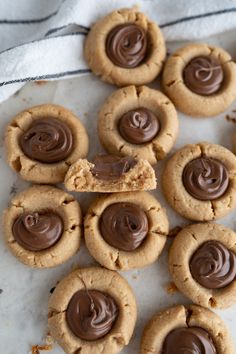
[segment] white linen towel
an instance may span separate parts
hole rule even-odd
[[[90,72],[83,57],[83,41],[91,25],[98,19],[115,9],[136,5],[162,28],[167,41],[188,40],[198,40],[202,38],[236,28],[236,0],[152,0],[39,0],[14,0],[10,1],[0,0],[0,102],[6,99],[29,81],[38,80],[55,80],[85,74]]]

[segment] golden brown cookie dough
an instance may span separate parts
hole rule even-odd
[[[211,223],[193,224],[182,229],[175,238],[171,247],[169,255],[169,269],[175,283],[179,290],[194,302],[205,307],[220,308],[226,308],[236,303],[236,235],[234,231],[222,225]]]
[[[91,205],[85,217],[84,225],[85,233],[85,241],[91,255],[103,266],[112,270],[126,270],[134,268],[140,268],[155,262],[161,253],[166,242],[169,227],[166,213],[157,200],[150,194],[146,192],[138,192],[134,193],[117,193],[98,197]],[[111,207],[116,209],[108,211]],[[108,214],[104,214],[105,209]],[[103,237],[106,236],[107,241]],[[129,224],[127,225],[127,219]]]
[[[88,137],[85,128],[78,118],[70,111],[62,106],[51,104],[45,104],[30,108],[18,114],[7,127],[5,140],[6,144],[7,161],[12,169],[18,173],[23,179],[37,183],[53,184],[62,182],[70,165],[80,158],[85,157],[88,151]],[[33,130],[24,144],[28,144],[25,149],[32,151],[32,147],[43,146],[40,154],[37,159],[27,156],[22,149],[22,137],[34,125]],[[72,142],[66,134],[64,125],[72,136]],[[44,162],[40,159],[46,159],[50,156],[51,159],[50,163]],[[48,126],[49,117],[54,120],[53,125]],[[60,156],[64,154],[66,157],[60,160]],[[64,126],[57,126],[56,120],[58,122]],[[60,152],[64,148],[66,152]],[[40,123],[40,126],[34,127]],[[59,160],[54,163],[53,160]],[[36,148],[36,152],[40,150]],[[42,128],[42,122],[44,125]]]
[[[156,188],[156,181],[155,172],[147,160],[139,159],[134,159],[130,157],[119,157],[112,155],[97,155],[92,163],[85,159],[80,159],[70,167],[65,177],[65,186],[69,191],[86,192],[99,192],[103,193],[118,192],[151,190]],[[103,162],[104,158],[106,161]]]
[[[140,354],[158,354],[177,353],[175,354],[186,352],[193,353],[197,352],[202,353],[233,354],[234,353],[232,341],[228,330],[221,318],[211,311],[205,308],[195,305],[189,305],[187,306],[179,305],[160,312],[153,317],[146,326],[142,338]],[[207,351],[203,350],[205,341],[198,340],[201,335],[197,338],[186,336],[186,331],[180,338],[176,337],[174,342],[172,336],[172,344],[175,344],[175,351],[170,351],[171,345],[171,338],[168,339],[169,346],[166,346],[167,340],[167,336],[173,331],[180,329],[181,328],[191,332],[191,328],[200,328],[205,331],[205,337],[211,350],[212,349],[216,351]],[[195,346],[191,345],[191,339],[194,340]],[[185,344],[184,347],[181,347],[181,341]],[[200,349],[198,345],[202,345]]]
[[[106,101],[101,109],[99,114],[98,131],[100,140],[104,148],[110,153],[121,155],[127,155],[144,159],[154,164],[159,160],[163,159],[172,148],[178,135],[179,124],[177,114],[175,108],[170,100],[163,94],[159,91],[143,86],[139,87],[129,86],[115,91]]]
[[[234,154],[222,146],[205,142],[200,143],[185,146],[174,154],[167,162],[162,177],[162,184],[164,193],[167,200],[173,208],[181,215],[189,219],[199,221],[206,221],[218,219],[226,215],[236,207],[236,158]],[[191,172],[191,166],[187,174],[186,179],[192,190],[194,186],[198,186],[198,191],[201,195],[202,200],[198,199],[190,194],[183,182],[183,177],[186,166],[190,166],[189,163],[199,158],[205,160],[193,170]],[[207,189],[212,192],[208,196]],[[214,160],[214,164],[212,167],[212,160]]]
[[[120,86],[124,86],[132,84],[137,85],[142,85],[151,82],[157,77],[162,67],[166,54],[165,42],[161,31],[157,24],[149,20],[143,13],[139,12],[134,8],[129,9],[128,8],[114,11],[95,23],[87,36],[85,44],[85,57],[88,64],[94,74],[100,76],[102,80]]]
[[[73,196],[60,189],[45,185],[34,185],[15,196],[11,201],[9,208],[5,210],[3,218],[3,223],[6,242],[11,252],[23,263],[31,267],[38,268],[45,268],[54,267],[66,261],[71,257],[78,252],[80,244],[82,219],[80,207],[78,203]],[[60,234],[56,236],[60,227],[57,217],[55,221],[55,215],[60,218],[62,228]],[[48,247],[50,241],[55,241],[52,245]],[[50,217],[53,212],[53,219]]]
[[[217,115],[226,110],[236,98],[236,65],[229,54],[224,49],[210,45],[193,43],[195,44],[189,44],[179,49],[170,56],[167,61],[164,68],[162,80],[162,86],[165,92],[179,110],[190,116],[202,116],[204,117]],[[211,63],[205,61],[195,62],[194,67],[188,75],[187,85],[184,75],[184,71],[187,65],[194,59],[199,57],[214,61]],[[188,85],[190,80],[191,90]],[[220,68],[221,64],[222,72]]]
[[[71,273],[58,284],[49,301],[49,317],[48,322],[51,335],[55,338],[67,354],[72,354],[76,353],[85,354],[115,354],[120,352],[124,346],[128,344],[133,333],[136,321],[137,311],[135,298],[131,288],[125,279],[118,273],[97,267],[79,269]],[[80,290],[88,290],[86,291],[97,290],[108,295],[113,299],[118,307],[118,315],[111,329],[106,335],[99,339],[95,340],[85,340],[73,334],[67,322],[68,306],[73,295]],[[92,314],[87,316],[86,327],[90,321]],[[100,308],[96,313],[96,317],[104,309]],[[97,326],[102,325],[99,320]]]

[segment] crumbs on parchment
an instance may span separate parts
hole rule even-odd
[[[47,83],[47,81],[45,80],[37,80],[36,79],[35,84],[41,86],[39,85],[43,85]]]
[[[50,333],[51,332],[48,332],[44,341],[46,343],[43,345],[33,345],[31,349],[31,354],[40,354],[40,351],[51,351],[53,348],[54,339],[53,338]]]
[[[53,345],[51,344],[47,344],[43,345],[33,345],[32,348],[32,354],[40,354],[40,351],[51,351],[53,349]]]
[[[166,288],[166,292],[170,295],[172,295],[179,291],[175,284],[172,282],[171,282],[167,284]]]
[[[232,116],[228,114],[225,116],[225,119],[230,122],[235,123],[236,123],[236,110],[232,110],[232,115],[234,116]]]

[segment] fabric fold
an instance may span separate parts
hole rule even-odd
[[[100,18],[113,10],[128,6],[126,0],[107,0],[102,2],[95,0],[54,0],[50,1],[23,0],[17,4],[0,0],[0,31],[1,35],[0,46],[0,102],[6,99],[22,86],[26,82],[36,80],[53,80],[85,74],[90,72],[83,57],[83,47],[84,39],[92,24]],[[137,6],[161,27],[167,41],[190,40],[194,41],[213,35],[236,28],[236,0],[227,0],[223,2],[219,0],[199,0],[196,4],[195,0],[180,0],[176,2],[172,0],[138,0],[129,0],[129,6]]]

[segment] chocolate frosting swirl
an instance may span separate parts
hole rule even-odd
[[[34,251],[39,251],[47,249],[55,244],[60,238],[62,234],[63,230],[63,224],[62,220],[59,215],[51,211],[46,211],[44,212],[32,212],[24,213],[18,217],[15,221],[13,225],[12,231],[15,239],[21,246],[27,250]]]
[[[236,255],[230,250],[225,247],[222,243],[215,241],[208,241],[199,247],[192,257],[190,261],[190,270],[193,277],[199,284],[206,288],[211,289],[218,289],[223,288],[230,284],[232,281],[236,279]]]
[[[183,73],[185,85],[192,91],[200,95],[210,95],[217,92],[220,88],[223,82],[224,76],[223,70],[221,65],[219,61],[215,58],[211,56],[200,56],[191,60],[186,66]]]
[[[163,354],[217,354],[217,350],[209,333],[205,330],[201,328],[197,327],[187,327],[185,328],[178,328],[170,332],[167,336],[164,343],[162,353]]]
[[[190,161],[185,167],[183,173],[183,183],[188,193],[198,200],[214,200],[222,196],[226,191],[228,187],[229,183],[229,179],[228,172],[226,168],[223,163],[215,159],[204,156]]]
[[[121,135],[124,139],[130,143],[135,144],[141,144],[149,142],[156,136],[159,131],[160,127],[159,121],[154,113],[150,110],[142,107],[143,108],[138,108],[134,110],[130,110],[121,117],[119,121],[119,131]]]
[[[70,154],[72,150],[73,144],[73,138],[72,133],[70,129],[65,123],[58,119],[52,118],[42,118],[34,121],[28,130],[21,135],[20,142],[21,147],[25,155],[34,160],[45,163],[53,163],[61,161],[67,158]]]
[[[100,219],[100,230],[103,237],[107,243],[114,247],[124,251],[132,251],[139,247],[142,242],[147,235],[149,227],[148,223],[148,219],[145,212],[137,205],[131,203],[122,202],[109,205],[103,212]]]
[[[98,179],[107,180],[113,180],[118,179],[121,177],[137,164],[137,161],[132,157],[121,157],[113,155],[96,155],[93,161],[94,167],[91,169],[92,175]]]
[[[66,313],[66,319],[69,326],[72,332],[78,337],[84,340],[89,341],[93,341],[98,339],[106,335],[112,328],[119,314],[119,310],[117,305],[113,298],[106,294],[97,290],[79,290],[74,294],[69,303]]]
[[[148,41],[147,40],[147,35],[143,28],[135,24],[121,24],[112,29],[108,35],[106,42],[106,52],[110,60],[116,65],[123,68],[134,68],[141,64],[144,60],[147,54]]]

